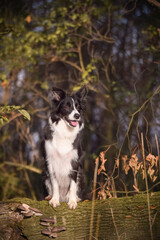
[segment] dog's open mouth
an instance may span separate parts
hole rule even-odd
[[[75,127],[78,125],[78,121],[74,120],[70,120],[67,118],[64,119],[69,123],[70,126]]]

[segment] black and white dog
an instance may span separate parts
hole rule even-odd
[[[49,98],[51,102],[51,111],[48,124],[44,130],[43,155],[45,162],[45,184],[49,195],[51,195],[51,200],[48,202],[54,207],[58,206],[61,200],[69,203],[68,204],[69,208],[75,209],[79,200],[81,200],[83,191],[82,187],[83,169],[82,164],[84,156],[84,153],[81,146],[81,141],[82,131],[84,127],[84,113],[86,101],[87,90],[84,85],[82,88],[71,96],[67,95],[63,90],[53,87],[53,88],[49,95]]]

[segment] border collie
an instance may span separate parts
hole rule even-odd
[[[49,118],[48,125],[45,127],[44,132],[43,151],[43,155],[45,162],[45,185],[48,193],[51,197],[49,204],[53,206],[53,207],[57,207],[60,203],[62,201],[68,202],[68,208],[75,209],[78,201],[82,200],[83,188],[83,165],[84,153],[82,149],[81,144],[82,131],[84,127],[84,113],[86,101],[87,90],[84,85],[82,88],[71,96],[64,91],[58,88],[53,87],[52,91],[50,92],[49,97],[51,104],[51,112]]]

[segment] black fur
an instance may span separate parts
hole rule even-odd
[[[55,192],[53,187],[54,183],[58,184],[60,193],[61,195],[61,190],[63,190],[63,194],[68,194],[69,196],[68,204],[70,208],[76,208],[76,203],[75,205],[71,203],[71,198],[69,194],[72,190],[71,188],[71,180],[75,181],[77,188],[77,197],[82,198],[83,191],[84,186],[83,181],[83,167],[84,153],[81,146],[82,138],[82,131],[84,123],[84,114],[86,102],[87,89],[84,85],[79,91],[75,93],[71,96],[67,95],[63,90],[57,88],[53,88],[49,95],[49,98],[51,105],[50,121],[44,129],[44,139],[41,146],[45,169],[44,172],[44,180],[48,189],[48,193],[52,195],[52,200],[50,204],[54,206],[59,205],[54,201],[55,195],[54,197]],[[58,130],[58,139],[56,144],[61,141],[61,135],[62,137],[62,143],[64,142],[63,138],[63,134],[65,134],[65,131],[70,131],[67,133],[71,134],[70,132],[76,133],[74,141],[72,142],[72,146],[71,153],[65,153],[71,155],[60,156],[56,154],[61,154],[60,150],[60,146],[56,146],[53,139],[57,133]],[[65,174],[66,181],[63,185],[59,181],[61,174],[61,169],[58,169],[58,174],[56,168],[54,168],[54,162],[59,161],[66,163],[65,161],[70,161],[67,163],[72,166],[68,174],[68,178]],[[76,154],[74,151],[76,151],[78,157],[69,160],[68,156]],[[62,163],[62,172],[65,172],[65,167]],[[64,133],[63,131],[63,127],[61,127],[60,123],[64,123]],[[52,159],[52,145],[53,144],[53,157]],[[55,156],[58,156],[59,159],[57,160]],[[67,156],[67,160],[65,160],[65,156]],[[69,180],[70,183],[65,183]],[[69,142],[69,146],[71,145]],[[59,151],[60,153],[56,153]],[[56,166],[59,164],[58,162]],[[71,137],[72,140],[72,134]],[[56,149],[54,147],[55,145]]]

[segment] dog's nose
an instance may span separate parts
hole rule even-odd
[[[76,113],[74,116],[74,118],[78,120],[80,118],[80,114]]]

